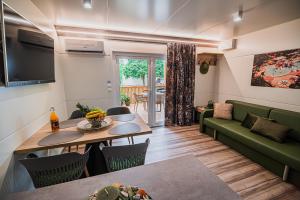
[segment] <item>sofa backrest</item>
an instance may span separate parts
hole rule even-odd
[[[243,121],[247,114],[247,113],[251,113],[261,117],[269,118],[269,114],[272,108],[270,107],[254,104],[240,101],[234,100],[227,100],[226,103],[230,103],[233,104],[233,119],[239,121]]]
[[[300,113],[296,112],[279,109],[274,108],[274,109],[271,110],[269,117],[270,119],[274,119],[275,121],[288,127],[292,129],[292,130],[289,131],[289,137],[294,139],[300,142]]]

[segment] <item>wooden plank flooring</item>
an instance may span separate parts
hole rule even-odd
[[[153,128],[153,135],[147,135],[135,137],[135,143],[143,142],[146,138],[150,137],[150,145],[147,154],[146,163],[150,163],[190,154],[194,155],[221,179],[225,182],[244,199],[262,200],[269,199],[283,199],[285,200],[300,199],[300,190],[290,184],[283,182],[280,177],[277,176],[230,148],[204,134],[199,133],[199,125],[194,125],[189,127],[169,127]],[[128,144],[127,139],[113,140],[113,145],[121,145]]]

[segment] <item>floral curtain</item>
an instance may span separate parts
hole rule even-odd
[[[193,121],[193,105],[194,99],[195,77],[195,51],[196,47],[192,44],[170,43],[167,46],[167,61],[166,84],[166,96],[165,119],[165,125],[181,125],[179,126],[191,125]]]

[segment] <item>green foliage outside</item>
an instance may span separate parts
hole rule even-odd
[[[157,59],[155,63],[156,67],[156,75],[157,79],[158,77],[162,79],[164,78],[164,60],[160,59]]]
[[[125,94],[121,94],[120,101],[121,99],[121,105],[125,104],[127,106],[131,105],[130,104],[130,97],[129,97]]]
[[[137,59],[121,59],[120,62],[120,76],[122,81],[122,77],[127,78],[125,79],[131,78],[138,79],[142,79],[143,83],[144,86],[145,84],[146,78],[148,74],[148,67],[147,60]],[[156,63],[155,61],[156,67],[156,78],[160,78],[163,79],[164,77],[164,60],[160,59],[156,59]]]

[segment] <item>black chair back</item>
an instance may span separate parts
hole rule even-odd
[[[38,188],[52,185],[56,184],[70,181],[78,179],[82,174],[86,165],[89,155],[89,148],[84,154],[80,154],[75,152],[62,154],[58,155],[45,157],[35,158],[27,158],[19,161],[24,165],[28,172],[31,177],[35,187]]]
[[[144,143],[131,145],[117,146],[103,147],[102,151],[104,156],[107,168],[109,172],[116,171],[133,167],[141,165],[144,165],[145,161],[145,158],[148,146],[150,142],[149,138]]]
[[[73,111],[69,119],[76,119],[85,117],[85,115],[82,111],[78,110],[74,110],[76,111]]]
[[[124,107],[112,107],[114,108],[109,108],[106,113],[108,116],[111,115],[118,115],[125,114],[129,114],[131,113],[129,109],[130,108]]]

